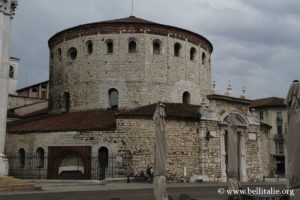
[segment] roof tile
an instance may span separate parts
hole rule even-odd
[[[275,97],[271,97],[267,98],[257,99],[251,102],[253,103],[250,104],[250,108],[264,107],[273,106],[285,106],[284,101],[284,99],[283,98]]]

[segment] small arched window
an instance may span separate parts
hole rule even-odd
[[[203,51],[202,56],[202,64],[205,65],[206,63],[206,55]]]
[[[89,41],[86,41],[86,50],[88,55],[91,55],[93,52],[93,42],[91,40],[87,40]]]
[[[9,71],[9,78],[14,78],[14,67],[12,66],[10,66]]]
[[[22,147],[21,150],[20,148],[18,152],[19,160],[19,166],[20,168],[24,168],[25,166],[25,151]]]
[[[64,92],[64,106],[65,112],[69,112],[70,104],[70,93],[68,92]]]
[[[113,41],[111,40],[107,40],[106,42],[107,50],[108,55],[109,54],[113,53]]]
[[[183,93],[182,100],[183,104],[190,104],[190,93],[186,91],[186,92]]]
[[[77,49],[73,47],[69,49],[68,52],[68,58],[70,62],[74,61],[76,59],[77,55]]]
[[[39,147],[36,151],[37,163],[37,168],[43,168],[44,166],[44,152],[43,148]]]
[[[161,42],[158,40],[154,40],[153,43],[153,54],[160,54],[161,48]]]
[[[180,55],[181,48],[181,44],[179,43],[175,43],[174,46],[174,55],[175,57],[179,57]]]
[[[136,41],[131,40],[130,42],[129,40],[128,47],[128,51],[129,53],[133,53],[137,52],[137,48]]]
[[[109,98],[109,102],[110,108],[116,109],[118,108],[118,104],[119,96],[118,91],[115,89],[113,88],[108,91]]]
[[[193,46],[190,50],[190,59],[191,61],[195,60],[196,52],[196,50]]]
[[[62,59],[62,53],[61,48],[58,48],[58,60],[61,61]]]

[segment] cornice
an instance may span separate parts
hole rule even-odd
[[[15,12],[18,4],[18,0],[0,0],[0,12],[5,13],[3,14],[8,15],[12,17],[13,17],[14,14],[15,16]]]

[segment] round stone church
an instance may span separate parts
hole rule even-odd
[[[137,176],[148,167],[154,165],[155,127],[152,119],[157,101],[164,102],[166,111],[166,132],[168,141],[167,178],[171,181],[179,181],[197,179],[204,181],[228,181],[227,165],[232,155],[228,153],[228,142],[233,130],[236,135],[237,146],[235,154],[237,162],[238,179],[242,181],[260,181],[270,173],[266,160],[270,159],[268,153],[264,149],[268,141],[267,137],[270,127],[260,124],[255,112],[249,110],[250,101],[243,96],[236,98],[228,91],[226,95],[215,94],[212,87],[211,74],[211,55],[213,47],[210,41],[197,33],[173,26],[160,24],[131,16],[130,17],[81,25],[64,30],[55,34],[48,41],[50,52],[49,61],[50,79],[49,104],[47,113],[39,113],[8,124],[5,150],[10,164],[10,175],[23,178],[74,179],[94,179],[123,178],[129,175]]]
[[[59,32],[49,39],[50,57],[50,112],[59,112],[65,109],[66,97],[70,103],[69,110],[81,110],[105,108],[132,108],[162,101],[177,103],[181,103],[183,99],[187,102],[193,104],[200,104],[211,90],[211,73],[210,58],[213,48],[211,43],[201,35],[182,29],[170,26],[158,24],[131,16],[127,18],[82,25]]]

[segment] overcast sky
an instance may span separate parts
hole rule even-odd
[[[212,77],[216,82],[217,89],[221,95],[226,89],[229,79],[232,83],[233,92],[235,96],[240,96],[243,86],[245,86],[248,97],[252,99],[272,96],[285,97],[290,84],[294,80],[300,78],[300,0],[294,0],[178,0],[135,0],[133,14],[137,17],[163,24],[175,26],[193,31],[202,35],[211,41],[214,47],[212,55]],[[48,65],[49,51],[47,43],[48,39],[57,32],[70,27],[86,23],[128,17],[131,13],[131,0],[19,0],[19,5],[13,21],[12,48],[12,56],[20,58],[19,88],[42,81],[48,80]]]

